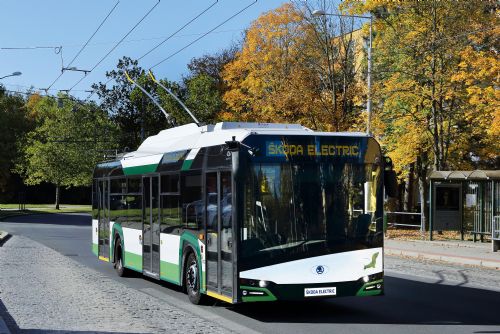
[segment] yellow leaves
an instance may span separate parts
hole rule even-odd
[[[302,47],[301,38],[305,35],[304,26],[300,24],[302,20],[301,14],[290,4],[285,4],[277,9],[266,13],[253,22],[247,32],[244,45],[234,61],[225,67],[223,75],[229,89],[225,94],[223,98],[229,109],[238,114],[237,118],[243,120],[272,121],[289,121],[300,118],[301,110],[305,110],[303,95],[307,92],[303,85],[308,83],[303,80],[309,76],[303,70],[300,63]],[[225,111],[223,117],[227,119],[229,112]]]

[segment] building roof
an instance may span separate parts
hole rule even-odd
[[[500,179],[500,170],[475,170],[473,171],[434,171],[430,173],[429,178],[432,180],[458,180],[456,181],[465,180],[485,180],[496,179],[494,180]]]

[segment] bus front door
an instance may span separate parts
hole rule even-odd
[[[143,273],[148,276],[159,278],[160,260],[160,238],[159,201],[159,176],[149,176],[147,177],[143,177],[143,196],[144,200],[143,221],[143,234],[142,238],[143,246]]]
[[[227,171],[219,171],[206,173],[206,192],[205,196],[206,218],[206,237],[207,243],[206,248],[207,252],[206,261],[206,266],[207,294],[220,299],[231,302],[233,299],[233,253],[232,216],[232,201],[231,172]]]
[[[109,213],[109,185],[108,180],[102,180],[98,182],[99,188],[98,192],[99,200],[99,210],[98,233],[98,249],[99,259],[109,261],[110,248]]]

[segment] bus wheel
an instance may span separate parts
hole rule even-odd
[[[200,292],[199,271],[199,267],[194,253],[190,253],[186,262],[184,275],[185,279],[185,284],[188,296],[190,301],[194,304],[200,304],[202,296]]]
[[[126,276],[126,270],[123,264],[123,259],[121,245],[121,241],[118,237],[115,242],[116,247],[115,245],[114,262],[114,267],[119,277],[123,277]]]

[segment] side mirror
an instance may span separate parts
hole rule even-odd
[[[387,196],[392,197],[397,197],[398,195],[398,187],[396,175],[395,171],[391,169],[392,170],[384,170],[384,183],[385,189]]]

